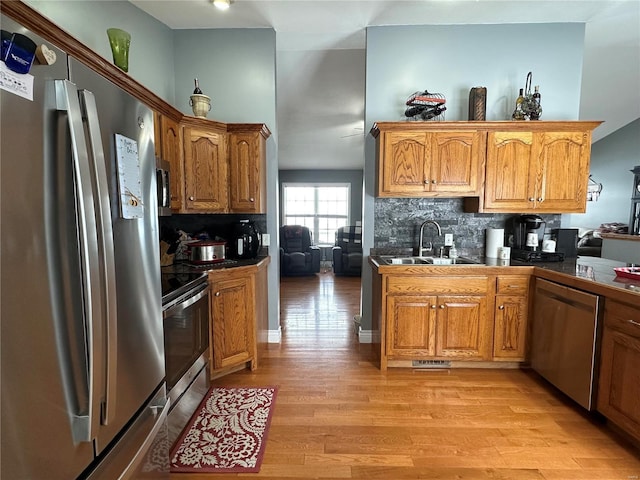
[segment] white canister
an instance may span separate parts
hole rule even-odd
[[[499,249],[499,256],[498,258],[502,260],[509,260],[510,258],[511,252],[511,248],[507,246],[504,246]]]
[[[556,248],[556,241],[552,239],[544,239],[542,243],[542,251],[545,252],[555,252]]]
[[[499,250],[504,244],[504,229],[496,228],[487,228],[486,231],[486,245],[485,256],[489,258],[499,258]]]

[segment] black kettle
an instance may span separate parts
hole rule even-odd
[[[238,259],[251,259],[257,257],[260,247],[260,236],[253,221],[246,220],[242,220],[233,225],[233,238],[231,243],[231,247],[234,257]]]

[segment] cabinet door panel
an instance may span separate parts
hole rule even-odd
[[[452,297],[438,297],[438,305],[436,349],[436,356],[440,357],[486,358],[488,345],[486,311],[486,297],[466,296]]]
[[[228,202],[227,177],[227,159],[224,135],[220,134],[185,128],[185,168],[186,210],[217,212],[223,212],[227,210]]]
[[[482,135],[478,132],[440,132],[427,135],[431,168],[430,174],[431,186],[431,191],[438,192],[446,192],[475,193],[478,189],[478,177],[480,158],[480,148],[484,145],[481,141]]]
[[[525,359],[527,307],[528,306],[527,297],[523,296],[517,296],[497,295],[496,300],[495,321],[493,354],[496,359],[523,360]]]
[[[265,155],[264,148],[261,148],[260,133],[232,133],[230,137],[229,153],[230,159],[230,207],[233,212],[244,213],[261,213],[261,195],[264,195],[261,183],[262,174],[261,170]]]
[[[597,407],[599,411],[629,433],[640,439],[640,338],[631,336],[621,332],[605,327],[603,335]]]
[[[161,135],[162,141],[161,150],[163,159],[169,162],[170,166],[170,193],[171,209],[178,211],[183,208],[184,192],[185,183],[184,178],[183,145],[182,132],[180,125],[177,122],[165,117],[161,117]]]
[[[533,197],[537,172],[533,158],[533,134],[529,132],[489,132],[487,146],[487,166],[485,188],[485,209],[489,210],[518,211],[533,208],[533,203],[529,199]]]
[[[398,132],[383,133],[384,146],[382,154],[384,160],[380,161],[379,174],[382,178],[380,196],[391,196],[395,194],[412,194],[424,192],[429,187],[425,183],[429,166],[425,165],[426,133]]]
[[[421,296],[387,296],[387,317],[389,326],[387,332],[387,355],[397,357],[405,356],[414,357],[421,357],[433,355],[435,340],[435,308],[436,298]]]
[[[247,361],[252,355],[253,350],[252,346],[254,333],[251,327],[254,316],[252,305],[248,300],[253,298],[253,288],[250,278],[238,278],[228,280],[218,281],[212,284],[211,297],[212,330],[213,362],[213,367],[217,369]]]
[[[536,144],[539,149],[536,153],[542,174],[536,189],[536,194],[537,209],[541,211],[562,212],[585,212],[588,176],[590,143],[582,132],[547,132],[537,134]]]

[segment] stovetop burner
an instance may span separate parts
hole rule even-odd
[[[239,263],[235,260],[226,259],[220,260],[210,262],[198,263],[189,263],[190,268],[203,269],[209,269],[215,266],[228,266],[233,265]]]
[[[161,275],[162,297],[163,305],[171,301],[197,284],[198,284],[200,279],[206,280],[206,274],[203,272],[172,272],[168,273],[162,273]]]

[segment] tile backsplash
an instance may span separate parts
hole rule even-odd
[[[420,225],[426,220],[434,220],[440,224],[443,236],[439,238],[433,225],[424,228],[424,242],[432,241],[436,249],[444,244],[444,234],[451,232],[460,255],[483,255],[485,247],[485,228],[504,228],[508,235],[508,223],[515,214],[464,213],[462,198],[376,198],[374,209],[375,222],[374,247],[376,253],[392,252],[398,250],[414,249],[418,246]],[[546,232],[561,226],[561,215],[548,215],[539,215],[546,221]]]

